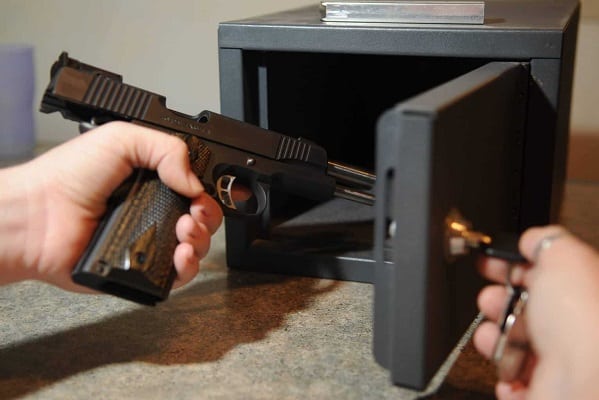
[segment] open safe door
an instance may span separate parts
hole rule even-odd
[[[374,255],[376,263],[375,281],[374,350],[376,360],[390,371],[393,384],[423,389],[476,318],[476,296],[483,283],[476,270],[476,257],[472,255],[452,259],[446,255],[446,218],[454,209],[470,220],[476,229],[485,232],[517,232],[520,215],[521,172],[529,74],[527,63],[492,62],[399,104],[382,115],[377,125],[377,175]]]

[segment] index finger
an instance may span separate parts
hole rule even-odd
[[[527,286],[528,278],[528,273],[530,265],[521,263],[514,263],[493,257],[480,257],[477,265],[479,273],[485,278],[497,283],[506,284],[509,275],[510,284],[515,285],[522,285]]]
[[[503,283],[505,282],[509,266],[508,262],[504,260],[498,258],[482,256],[478,258],[477,267],[480,274],[487,279],[494,282]]]
[[[599,259],[599,253],[590,245],[577,237],[561,226],[553,226],[530,228],[523,234],[520,240],[520,249],[523,255],[531,260],[534,264],[536,272],[567,266],[571,269],[580,265],[585,270],[596,272],[595,267]]]
[[[574,237],[568,238],[569,234],[565,228],[557,225],[549,225],[551,226],[537,227],[530,228],[524,232],[520,239],[519,246],[520,250],[525,257],[535,264],[539,262],[541,256],[545,257],[546,250],[555,245],[563,239],[570,241]]]

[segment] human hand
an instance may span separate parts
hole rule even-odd
[[[599,399],[599,385],[595,382],[599,374],[599,347],[596,343],[599,330],[599,257],[594,249],[558,226],[528,229],[522,236],[519,245],[521,252],[533,265],[516,265],[511,275],[516,284],[526,286],[529,296],[526,311],[525,324],[534,354],[518,382],[497,382],[496,393],[499,400],[516,399],[542,400],[561,399]],[[491,285],[482,290],[478,299],[479,308],[489,321],[482,323],[474,334],[474,344],[480,353],[487,357],[491,357],[500,332],[497,323],[507,299],[507,292],[504,285]],[[495,282],[505,283],[508,265],[500,259],[486,258],[479,264],[482,275]],[[548,247],[540,248],[543,238],[553,238]]]
[[[27,163],[0,171],[0,183],[4,192],[0,196],[0,284],[25,279],[39,279],[73,291],[90,291],[70,281],[70,273],[81,256],[106,209],[106,201],[113,192],[137,167],[157,170],[160,179],[170,188],[191,199],[190,213],[180,217],[176,226],[176,235],[179,241],[172,260],[178,273],[173,287],[178,287],[191,280],[198,272],[199,260],[205,256],[210,246],[210,239],[222,222],[222,212],[217,202],[205,193],[198,179],[190,170],[187,146],[178,138],[140,126],[122,122],[111,122],[77,137]]]

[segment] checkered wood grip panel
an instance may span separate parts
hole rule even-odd
[[[95,247],[87,251],[88,258],[76,268],[73,275],[75,281],[90,287],[143,303],[152,303],[167,298],[176,274],[173,263],[173,254],[178,243],[175,232],[175,226],[180,216],[189,211],[189,200],[175,192],[162,183],[154,171],[140,169],[135,171],[134,176],[114,194],[117,204],[106,216],[90,246]],[[195,147],[190,153],[191,167],[198,176],[203,176],[211,154],[206,146],[198,141],[193,141]]]

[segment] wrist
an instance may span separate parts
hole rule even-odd
[[[27,251],[28,247],[32,247],[29,221],[31,206],[30,201],[32,197],[30,193],[31,177],[27,177],[25,171],[25,164],[0,170],[0,215],[0,284],[9,283],[21,280],[33,278],[35,274],[32,254]]]

